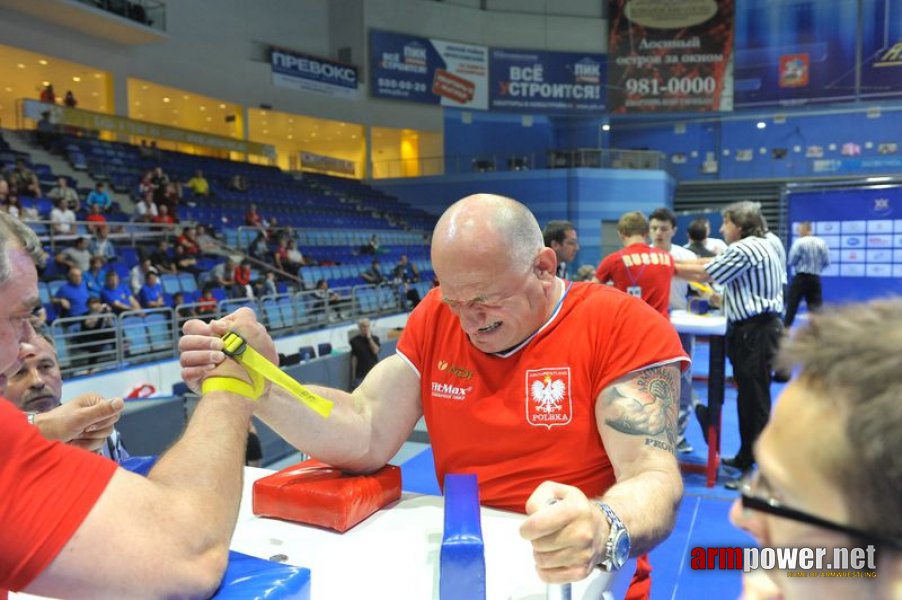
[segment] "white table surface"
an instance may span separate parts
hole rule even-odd
[[[696,335],[725,335],[726,331],[726,318],[722,315],[713,315],[709,314],[701,315],[696,314],[683,310],[673,310],[670,315],[671,322],[679,333],[688,333]]]
[[[381,510],[344,534],[274,519],[256,517],[252,514],[251,497],[253,480],[269,474],[269,470],[247,468],[244,493],[231,549],[266,559],[279,554],[287,556],[286,563],[311,568],[312,599],[364,598],[426,600],[439,597],[439,560],[443,528],[443,497],[403,493],[401,500]],[[524,515],[482,507],[481,517],[486,563],[486,599],[491,600],[545,600],[547,587],[538,577],[535,571],[531,545],[519,536],[519,527]],[[606,583],[606,575],[596,571],[595,575],[573,586],[573,600],[600,598]],[[635,566],[632,560],[621,573],[631,573]]]

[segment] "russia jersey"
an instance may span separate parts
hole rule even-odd
[[[641,298],[664,316],[668,316],[671,283],[675,270],[670,254],[643,243],[638,243],[626,247],[604,258],[596,271],[596,278],[602,283],[612,282],[617,289],[626,292],[632,287],[641,288]]]
[[[635,370],[687,360],[672,324],[642,301],[600,284],[573,282],[547,322],[527,340],[504,354],[487,354],[473,347],[456,317],[441,301],[440,288],[431,291],[411,314],[396,351],[420,376],[423,409],[432,445],[437,478],[441,486],[446,473],[475,473],[478,478],[481,504],[523,513],[526,501],[538,485],[547,479],[580,488],[588,497],[598,497],[615,483],[614,472],[601,440],[594,410],[597,396],[611,382]]]

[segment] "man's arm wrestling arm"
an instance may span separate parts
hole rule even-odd
[[[699,259],[692,259],[685,261],[674,260],[674,265],[677,276],[690,281],[705,282],[712,280],[710,276],[705,268],[705,264],[711,260],[703,257]]]
[[[596,403],[596,417],[601,437],[614,469],[617,482],[602,497],[610,506],[629,530],[633,556],[646,552],[669,535],[674,523],[675,513],[682,495],[682,480],[674,454],[676,442],[680,383],[679,366],[667,365],[645,369],[631,374],[611,384],[602,391]]]
[[[301,405],[281,388],[274,386],[258,406],[255,414],[287,441],[303,452],[337,467],[356,472],[369,472],[384,466],[404,443],[422,414],[419,379],[413,369],[396,354],[376,364],[358,388],[351,393],[336,389],[310,385],[305,386],[313,392],[335,402],[334,407],[328,419],[324,419],[306,407]]]
[[[241,493],[247,431],[252,408],[248,400],[230,392],[218,391],[206,394],[201,398],[181,440],[166,453],[146,478],[118,469],[80,527],[49,566],[26,588],[27,592],[56,597],[76,596],[122,598],[137,594],[152,597],[207,597],[217,589],[226,565],[230,540],[236,520]]]

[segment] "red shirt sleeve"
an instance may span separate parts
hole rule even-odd
[[[50,564],[80,526],[108,484],[117,467],[115,462],[74,447],[44,439],[35,427],[28,425],[23,415],[7,400],[0,398],[0,487],[3,495],[0,504],[0,589],[22,590]]]
[[[611,267],[614,259],[615,261],[618,255],[614,254],[608,256],[603,259],[596,270],[595,276],[602,284],[606,283],[612,279]]]

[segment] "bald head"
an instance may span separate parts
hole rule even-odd
[[[529,267],[544,244],[541,228],[532,213],[522,204],[510,198],[491,194],[475,194],[461,199],[448,208],[437,223],[433,236],[433,263],[439,257],[449,256],[456,257],[466,256],[485,257],[495,260],[504,257],[510,259],[509,266],[524,269]]]

